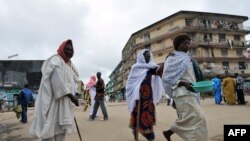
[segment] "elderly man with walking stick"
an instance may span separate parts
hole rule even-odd
[[[71,59],[74,53],[73,44],[71,40],[67,40],[62,43],[58,49],[56,54],[52,56],[43,63],[42,70],[42,78],[39,90],[37,99],[35,105],[35,111],[32,124],[30,129],[30,133],[34,136],[41,139],[43,141],[64,141],[65,139],[66,133],[74,133],[76,130],[76,121],[74,118],[74,105],[79,106],[78,100],[74,95],[77,91],[78,73],[75,66],[73,64],[70,59]]]

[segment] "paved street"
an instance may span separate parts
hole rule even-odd
[[[119,103],[107,103],[107,107],[109,114],[109,121],[101,121],[102,116],[100,113],[99,116],[95,121],[88,121],[88,112],[83,112],[82,107],[76,108],[75,113],[76,118],[82,135],[83,141],[98,141],[102,140],[107,141],[133,141],[133,137],[131,131],[128,127],[129,118],[129,114],[126,103],[123,102]],[[250,104],[242,106],[236,105],[232,106],[226,105],[214,105],[214,99],[210,98],[206,98],[205,100],[201,100],[201,105],[204,110],[206,117],[208,126],[209,134],[209,141],[223,141],[223,124],[250,124]],[[15,116],[14,112],[10,112],[0,113],[0,141],[38,141],[38,139],[34,139],[28,134],[28,130],[30,125],[32,116],[34,110],[32,107],[28,112],[29,120],[29,124],[23,124],[18,121]],[[172,107],[166,105],[166,103],[160,103],[157,107],[157,124],[154,129],[156,134],[156,141],[165,141],[162,132],[164,130],[171,126],[171,125],[177,117],[176,112]],[[66,136],[66,141],[80,141],[77,133]],[[181,139],[175,135],[173,135],[172,141],[181,141]],[[147,141],[142,136],[138,136],[140,141]],[[246,100],[250,102],[250,96],[246,96]]]

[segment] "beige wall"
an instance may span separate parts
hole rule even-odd
[[[181,27],[186,26],[185,19],[186,18],[178,18],[180,19],[176,19],[174,22],[174,26],[180,26]]]
[[[163,63],[165,60],[167,54],[163,54],[160,56],[157,54],[155,54],[154,57],[154,62],[157,64]]]
[[[168,28],[167,24],[161,24],[163,25],[159,27],[154,29],[154,31],[153,29],[151,33],[150,31],[150,37],[153,38],[157,37],[166,33],[167,30],[168,32]]]

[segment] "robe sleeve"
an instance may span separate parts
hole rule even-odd
[[[56,67],[53,72],[51,76],[51,82],[53,94],[54,95],[56,99],[60,98],[72,92],[70,90],[67,85],[67,84],[63,78],[64,76],[62,68],[58,67]]]

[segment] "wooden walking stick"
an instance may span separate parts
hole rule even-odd
[[[81,141],[82,141],[82,140],[79,128],[75,117],[74,116],[74,120],[76,125],[77,130],[80,140]]]
[[[136,141],[139,141],[139,126],[140,112],[140,97],[138,101],[137,115],[136,127],[135,138],[136,136]]]

